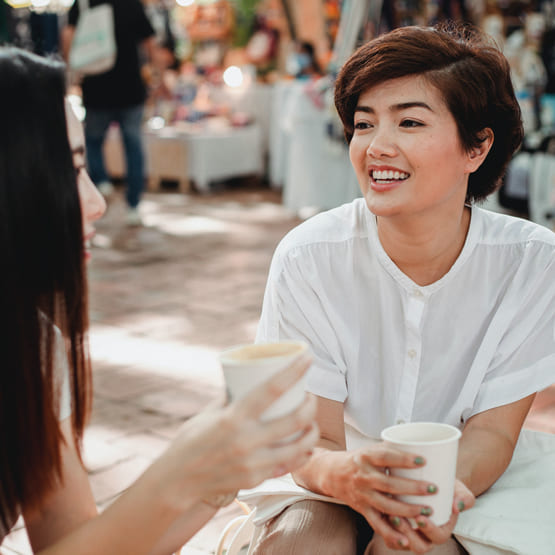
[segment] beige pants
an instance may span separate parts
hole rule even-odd
[[[254,547],[253,554],[258,555],[357,555],[357,536],[361,534],[358,523],[359,515],[349,508],[341,505],[316,501],[303,501],[294,504],[266,524]],[[381,537],[376,536],[367,546],[363,545],[365,540],[359,537],[358,553],[365,553],[365,555],[385,555],[406,554],[408,551],[388,549]],[[459,555],[467,553],[454,539],[429,551],[429,555]]]

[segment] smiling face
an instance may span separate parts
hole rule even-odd
[[[350,144],[350,158],[368,208],[377,216],[385,217],[418,214],[459,207],[463,209],[469,174],[478,168],[483,158],[474,152],[465,152],[461,146],[456,123],[438,90],[421,76],[409,76],[384,82],[363,92],[359,97],[354,116],[354,134]]]
[[[91,256],[89,248],[89,243],[95,233],[93,223],[103,215],[106,209],[106,204],[102,196],[90,178],[85,166],[85,146],[83,129],[72,108],[67,100],[65,106],[68,137],[73,157],[73,161],[77,177],[77,183],[82,215],[83,227],[83,235],[85,243],[85,258],[88,262]]]

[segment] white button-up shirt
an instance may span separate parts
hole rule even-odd
[[[315,216],[293,230],[281,241],[272,262],[256,341],[261,342],[295,338],[305,340],[311,345],[315,359],[308,377],[308,390],[317,395],[344,403],[346,421],[365,436],[378,439],[381,429],[400,421],[442,421],[460,427],[474,414],[518,400],[555,383],[555,233],[527,221],[473,207],[470,227],[463,250],[447,274],[431,285],[421,287],[400,271],[380,245],[374,216],[369,212],[363,199]]]

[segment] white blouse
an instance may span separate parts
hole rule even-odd
[[[419,286],[399,270],[380,245],[374,216],[369,212],[363,198],[313,217],[291,231],[278,246],[271,265],[256,342],[303,338],[311,345],[315,359],[308,376],[308,390],[319,396],[344,403],[346,422],[367,437],[378,439],[381,429],[401,421],[441,421],[460,427],[473,415],[523,398],[555,382],[555,233],[531,222],[473,207],[470,227],[463,250],[447,274],[431,285]]]

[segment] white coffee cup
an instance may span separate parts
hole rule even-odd
[[[399,468],[391,468],[390,473],[395,476],[425,481],[435,485],[438,489],[435,494],[422,496],[414,495],[400,495],[395,497],[405,502],[415,504],[424,504],[434,509],[430,519],[438,526],[446,523],[452,514],[458,447],[458,443],[461,436],[460,430],[448,424],[429,422],[411,422],[392,426],[385,429],[381,432],[381,438],[388,445],[402,451],[413,453],[425,458],[426,463],[420,467],[411,469]]]
[[[219,359],[223,372],[228,394],[229,400],[238,400],[244,397],[253,389],[281,370],[290,365],[310,348],[303,341],[280,341],[282,342],[239,345],[228,349],[220,353]],[[277,418],[293,411],[303,402],[305,395],[305,375],[278,399],[268,407],[261,416],[261,420],[265,421]]]

